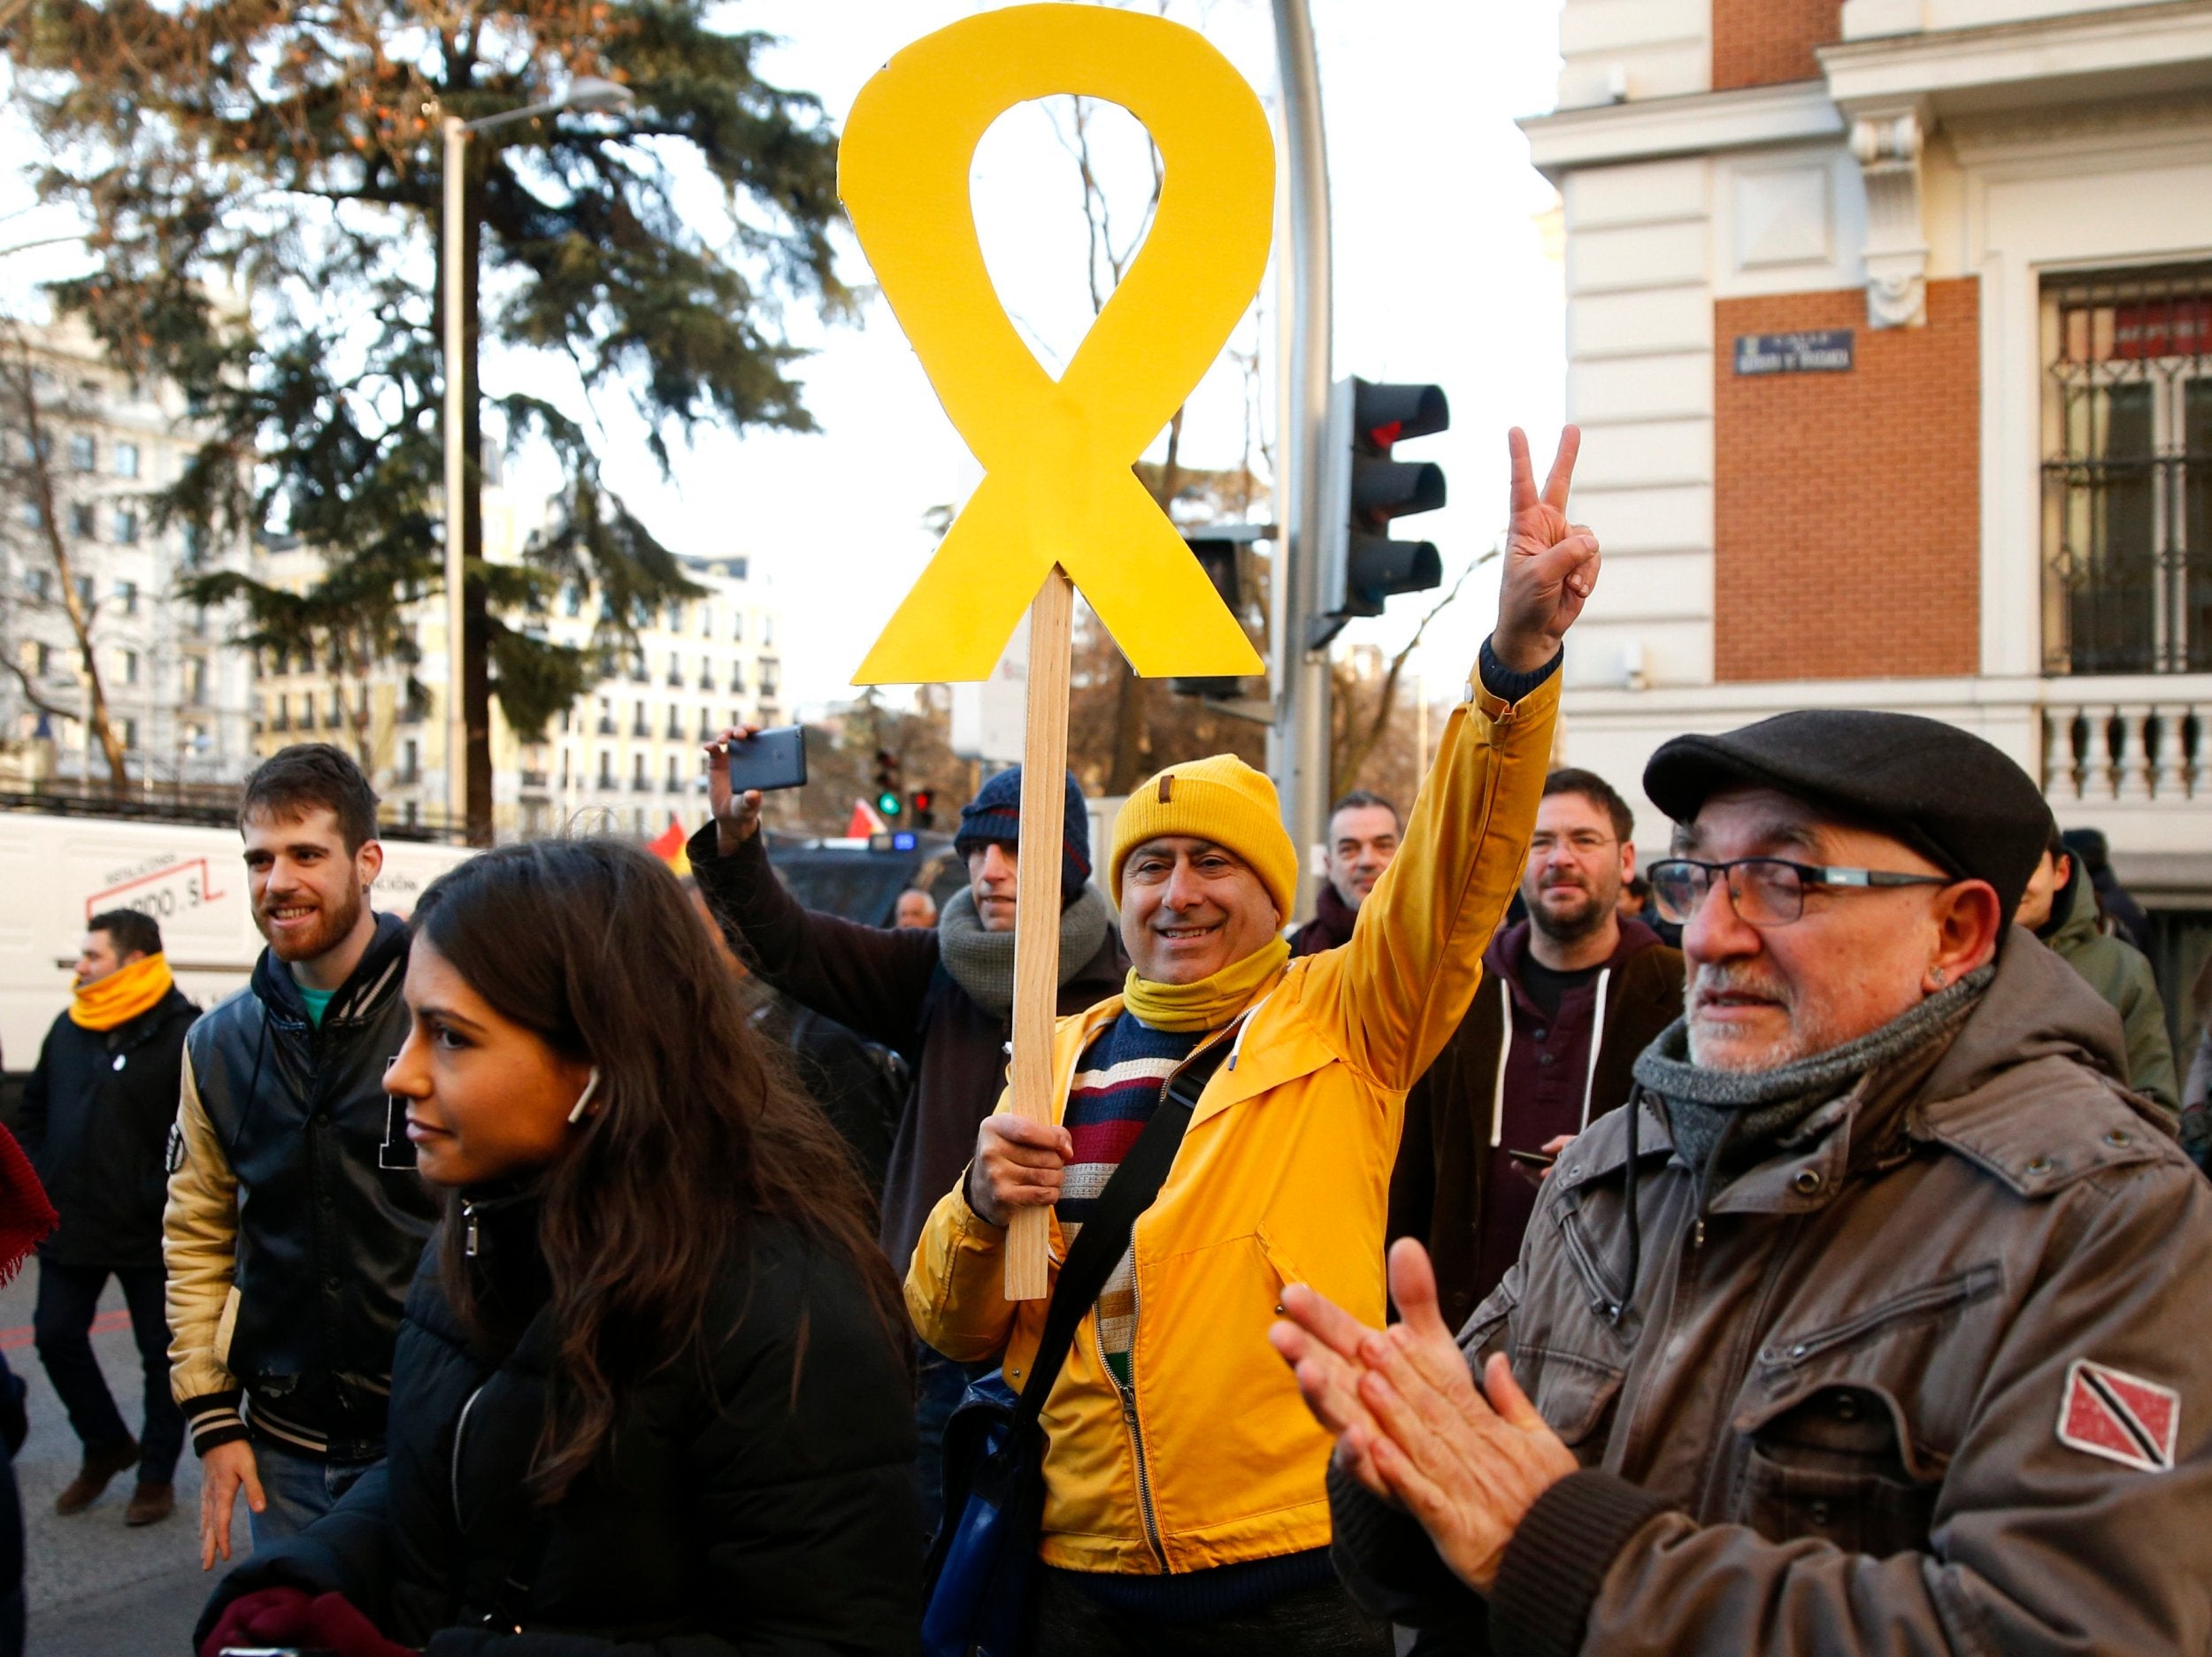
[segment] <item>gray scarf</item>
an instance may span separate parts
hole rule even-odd
[[[970,997],[987,1010],[1002,1016],[1010,1013],[1014,993],[1015,932],[987,932],[977,914],[972,889],[963,889],[946,903],[938,925],[941,956],[949,972]],[[1104,940],[1112,917],[1105,900],[1094,886],[1087,886],[1076,901],[1062,910],[1057,982],[1064,986],[1093,960]]]
[[[1674,1143],[1685,1164],[1705,1179],[1724,1137],[1732,1152],[1740,1156],[1782,1138],[1822,1105],[1842,1095],[1872,1074],[1949,1035],[1968,1016],[1996,974],[1993,962],[1944,988],[1878,1030],[1841,1046],[1763,1072],[1733,1072],[1700,1067],[1688,1059],[1687,1018],[1677,1020],[1638,1058],[1633,1071],[1636,1081],[1664,1100]]]

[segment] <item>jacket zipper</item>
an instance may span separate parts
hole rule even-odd
[[[1119,1398],[1122,1416],[1129,1435],[1137,1482],[1141,1516],[1148,1544],[1164,1573],[1167,1566],[1155,1509],[1134,1389],[1135,1374],[1133,1338],[1129,1357],[1131,1381],[1125,1387],[1118,1381],[1106,1355],[1102,1334],[1094,1320],[1094,1336],[1101,1362]],[[1133,1263],[1133,1324],[1141,1316],[1141,1296],[1135,1286]]]
[[[1954,1304],[1978,1299],[2000,1280],[2001,1274],[1994,1266],[1984,1265],[1945,1283],[1911,1292],[1850,1319],[1786,1345],[1771,1347],[1761,1354],[1763,1368],[1774,1372],[1790,1369],[1878,1327],[1913,1315],[1944,1309]]]
[[[1569,1257],[1591,1297],[1594,1312],[1609,1321],[1617,1319],[1623,1309],[1618,1293],[1607,1283],[1588,1251],[1575,1215],[1571,1210],[1561,1216],[1560,1228]]]
[[[465,1432],[469,1415],[485,1385],[480,1383],[466,1399],[457,1419],[455,1431],[449,1477],[451,1499],[457,1529],[465,1529],[461,1509],[460,1482],[460,1468]]]
[[[1135,1395],[1135,1330],[1141,1327],[1141,1290],[1134,1263],[1135,1228],[1133,1224],[1128,1249],[1131,1262],[1133,1308],[1132,1315],[1133,1337],[1129,1358],[1130,1380],[1126,1387],[1119,1381],[1108,1360],[1094,1308],[1092,1316],[1094,1340],[1100,1362],[1119,1398],[1123,1419],[1129,1434],[1138,1489],[1141,1521],[1148,1546],[1164,1573],[1168,1568],[1156,1512]],[[1194,1051],[1163,1081],[1160,1101],[1166,1104],[1168,1090],[1197,1053]]]

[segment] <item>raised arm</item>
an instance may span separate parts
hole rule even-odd
[[[1408,1088],[1426,1069],[1463,1017],[1480,976],[1480,956],[1517,885],[1550,757],[1563,639],[1594,587],[1601,558],[1595,536],[1568,520],[1566,505],[1579,434],[1569,426],[1542,490],[1535,485],[1525,435],[1510,433],[1511,524],[1503,561],[1497,624],[1469,681],[1469,694],[1448,723],[1437,760],[1414,805],[1399,853],[1361,909],[1351,943],[1313,960],[1301,992],[1306,1006],[1348,1060],[1384,1087]]]
[[[733,727],[708,748],[711,822],[692,837],[688,849],[694,876],[733,948],[767,980],[801,1003],[913,1060],[921,1006],[940,959],[937,934],[931,931],[873,927],[805,909],[794,899],[770,865],[759,832],[761,797],[757,791],[734,792],[729,786],[726,741],[750,734],[749,727]]]

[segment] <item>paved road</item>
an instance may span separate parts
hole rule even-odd
[[[37,1268],[35,1262],[0,1292],[0,1343],[10,1363],[29,1385],[30,1436],[15,1463],[25,1513],[28,1657],[183,1657],[208,1585],[198,1569],[194,1520],[199,1498],[198,1465],[188,1449],[178,1469],[178,1512],[158,1525],[131,1530],[122,1522],[134,1477],[127,1472],[84,1514],[64,1519],[53,1512],[54,1498],[76,1473],[81,1450],[29,1341]],[[140,1419],[141,1374],[119,1290],[111,1283],[92,1339],[125,1416],[135,1430]]]

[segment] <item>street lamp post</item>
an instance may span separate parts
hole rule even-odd
[[[442,410],[444,548],[448,659],[446,733],[449,817],[465,825],[471,840],[488,844],[491,802],[488,790],[480,818],[470,812],[469,756],[472,743],[467,689],[467,527],[475,499],[476,479],[465,446],[466,417],[476,395],[474,284],[465,206],[466,145],[470,134],[564,111],[619,112],[634,101],[629,88],[599,77],[579,77],[556,99],[470,120],[449,115],[441,119],[443,156],[442,241],[444,395]],[[488,743],[488,709],[483,739]]]
[[[1267,756],[1298,854],[1298,900],[1302,909],[1314,886],[1310,848],[1325,841],[1331,790],[1330,681],[1326,652],[1310,646],[1307,621],[1319,610],[1323,436],[1331,391],[1332,278],[1330,201],[1317,62],[1308,0],[1272,0],[1286,161],[1286,202],[1290,247],[1277,265],[1285,360],[1279,372],[1279,439],[1282,487],[1277,520],[1287,532],[1279,539],[1271,618],[1274,717]],[[1283,306],[1279,295],[1286,282],[1290,303]]]

